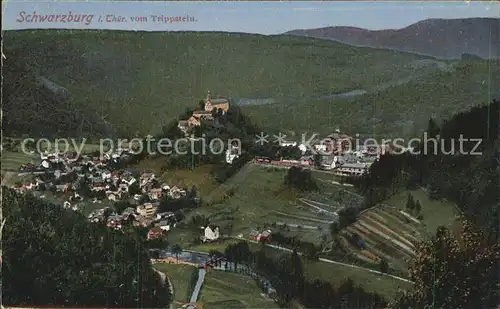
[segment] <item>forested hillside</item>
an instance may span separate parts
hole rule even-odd
[[[148,308],[168,307],[171,297],[167,283],[163,283],[159,275],[152,269],[148,253],[137,236],[131,231],[120,232],[111,230],[104,226],[89,223],[84,216],[56,205],[48,203],[29,195],[22,196],[9,189],[3,188],[3,216],[7,219],[3,234],[2,288],[4,305],[29,306],[47,306],[51,305],[79,307],[137,307]]]
[[[498,135],[499,131],[500,102],[494,100],[491,104],[473,108],[466,112],[458,114],[447,121],[440,128],[434,120],[430,119],[427,131],[429,137],[438,137],[438,144],[428,140],[427,147],[422,142],[419,148],[422,154],[401,156],[387,155],[382,157],[380,161],[373,165],[370,176],[361,186],[368,198],[368,206],[380,201],[398,190],[402,186],[412,187],[419,186],[425,187],[431,198],[436,199],[444,198],[456,203],[462,212],[486,234],[491,242],[498,242],[500,235],[500,206],[498,202],[500,198],[499,192],[500,182],[500,163]],[[460,147],[460,136],[464,140],[461,151]]]

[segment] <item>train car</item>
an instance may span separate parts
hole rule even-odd
[[[301,163],[301,165],[306,166],[311,166],[312,164],[312,160],[302,160]]]
[[[272,161],[270,159],[262,157],[258,158],[256,158],[256,162],[259,163],[264,164],[268,164]]]

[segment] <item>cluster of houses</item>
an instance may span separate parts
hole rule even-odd
[[[217,115],[222,115],[228,112],[230,104],[228,99],[223,98],[219,98],[213,99],[209,90],[206,98],[204,101],[204,108],[202,109],[193,111],[192,115],[186,120],[181,120],[178,124],[178,128],[187,135],[195,127],[200,126],[203,121],[213,122]]]
[[[172,199],[179,199],[187,195],[187,189],[160,183],[154,173],[146,172],[140,174],[124,170],[114,170],[113,163],[117,163],[121,160],[127,160],[132,154],[127,150],[118,150],[101,158],[85,155],[78,158],[73,153],[42,153],[40,165],[29,164],[21,167],[22,173],[33,175],[34,180],[14,185],[12,188],[18,192],[37,191],[43,192],[49,190],[62,198],[64,208],[78,211],[83,202],[101,203],[103,199],[110,202],[127,201],[132,207],[126,209],[120,214],[115,213],[112,208],[108,207],[95,210],[87,218],[92,222],[105,222],[109,228],[121,229],[124,220],[132,220],[134,225],[146,227],[154,226],[148,238],[156,238],[169,230],[175,216],[171,213],[157,213],[159,202],[163,197],[167,196]],[[46,195],[40,195],[42,199]]]
[[[108,227],[118,230],[122,229],[123,225],[127,222],[131,223],[135,226],[144,227],[149,227],[147,239],[151,240],[165,237],[167,232],[173,227],[175,227],[177,220],[173,212],[168,212],[158,213],[158,204],[147,203],[133,207],[128,207],[119,215],[113,208],[109,207],[98,209],[89,214],[88,219],[92,222],[105,222]]]
[[[320,153],[321,159],[320,168],[326,170],[332,170],[335,175],[342,176],[361,176],[368,172],[370,165],[378,159],[383,152],[388,152],[388,145],[355,145],[354,138],[346,134],[342,133],[337,128],[334,133],[322,138],[317,138],[310,143],[316,153]],[[307,148],[304,144],[298,144],[295,142],[283,142],[279,144],[283,147],[291,146],[299,148],[303,155],[299,162],[312,162],[316,159],[311,150]]]

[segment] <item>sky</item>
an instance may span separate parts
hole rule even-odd
[[[94,1],[85,2],[53,1],[47,2],[39,1],[3,0],[2,5],[2,25],[4,30],[48,28],[73,29],[109,29],[153,31],[219,31],[267,34],[277,34],[296,29],[303,29],[333,26],[350,26],[375,30],[382,29],[398,29],[422,20],[432,18],[455,18],[488,17],[500,18],[500,3],[491,1],[455,2],[355,2],[351,1],[341,2],[227,2],[158,2],[132,1],[128,2]]]

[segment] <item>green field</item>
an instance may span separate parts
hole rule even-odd
[[[21,165],[29,163],[36,163],[40,161],[39,156],[27,154],[20,152],[2,151],[1,156],[1,169],[7,171],[19,171]]]
[[[192,266],[177,264],[157,263],[159,264],[154,264],[154,268],[166,274],[170,281],[174,292],[173,299],[176,301],[184,302],[188,302],[191,295],[188,295],[188,289],[191,276],[193,270]]]
[[[345,201],[334,195],[343,189],[338,186],[318,182],[320,189],[317,193],[312,194],[291,189],[284,186],[284,177],[287,171],[283,169],[270,169],[248,164],[228,181],[217,188],[205,199],[209,205],[194,210],[190,215],[204,215],[213,223],[219,225],[222,233],[235,236],[241,233],[245,236],[253,229],[261,230],[269,228],[274,231],[280,231],[279,225],[285,223],[288,227],[283,232],[291,236],[296,235],[302,239],[317,243],[321,241],[321,235],[329,233],[329,225],[333,219],[332,216],[319,213],[317,209],[309,205],[317,206],[332,212],[338,209]],[[352,198],[346,194],[344,198]]]
[[[262,292],[260,288],[256,284],[255,280],[249,277],[238,274],[219,271],[211,271],[206,275],[204,284],[201,291],[201,296],[199,302],[203,303],[203,308],[212,309],[240,309],[263,308],[279,308],[279,306],[270,299],[261,296]]]
[[[396,279],[376,274],[370,273],[366,271],[344,266],[320,262],[309,263],[304,262],[306,275],[310,279],[320,279],[331,282],[333,285],[338,286],[343,281],[349,278],[353,280],[354,283],[361,286],[368,291],[375,292],[388,299],[392,298],[398,290],[398,288],[405,289],[410,288],[410,284]]]
[[[452,203],[445,200],[431,200],[423,189],[417,189],[419,190],[404,191],[392,197],[383,203],[387,205],[404,211],[408,194],[409,193],[414,197],[415,201],[419,201],[422,207],[420,213],[423,217],[422,222],[427,233],[434,234],[438,226],[445,226],[450,227],[454,220],[457,214],[457,207]]]
[[[104,133],[102,116],[106,114],[106,120],[116,132],[129,136],[139,132],[143,134],[156,132],[189,107],[196,107],[199,100],[204,98],[209,88],[214,95],[230,96],[234,103],[241,98],[255,99],[270,98],[280,103],[269,106],[244,108],[260,124],[282,130],[305,131],[331,131],[336,125],[347,131],[379,133],[401,129],[406,132],[418,128],[433,114],[439,118],[468,106],[480,104],[487,99],[482,81],[488,80],[487,61],[465,62],[442,62],[446,65],[455,64],[455,72],[444,72],[435,65],[414,66],[417,61],[428,61],[428,58],[400,52],[354,47],[330,41],[281,35],[269,36],[232,33],[180,32],[137,32],[70,30],[28,30],[24,31],[6,31],[4,39],[4,52],[7,56],[7,64],[18,64],[9,73],[7,83],[23,77],[15,75],[20,66],[36,79],[45,79],[67,89],[68,100],[56,106],[47,106],[25,97],[7,96],[3,106],[14,116],[19,114],[19,131],[25,125],[51,120],[57,115],[59,133],[79,132],[79,128],[95,133]],[[376,94],[357,97],[353,100],[339,100],[332,102],[317,100],[322,96],[362,89],[369,92],[391,83],[396,85]],[[25,82],[26,93],[40,87]],[[398,85],[398,80],[412,80],[406,85]],[[18,113],[20,104],[24,106],[25,116]],[[492,75],[499,69],[492,64]]]

